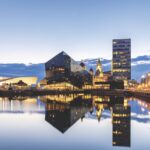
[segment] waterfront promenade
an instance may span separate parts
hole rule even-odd
[[[119,96],[136,97],[149,98],[150,101],[150,91],[146,91],[142,90],[144,91],[130,90],[112,90],[96,89],[92,89],[88,90],[86,89],[82,90],[84,89],[78,90],[48,90],[36,89],[33,89],[29,90],[0,90],[0,97],[6,97],[23,96],[36,96],[51,95],[70,94],[86,94],[99,95],[104,96],[102,95],[115,96]]]

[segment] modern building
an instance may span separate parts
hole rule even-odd
[[[137,89],[148,90],[150,89],[150,72],[148,73],[147,73],[141,77],[141,81],[139,85],[137,87],[139,88]]]
[[[114,39],[113,42],[113,50],[112,67],[112,71],[113,79],[118,80],[130,80],[131,78],[131,39]]]
[[[148,86],[150,87],[150,71],[149,73],[146,73],[145,77],[144,75],[144,80],[142,77],[141,82],[142,83],[143,83]]]
[[[6,89],[11,85],[12,87],[24,89],[25,88],[31,87],[36,85],[37,83],[38,78],[36,77],[0,77],[0,86],[4,88],[5,89],[6,87]]]
[[[46,75],[45,79],[40,82],[43,83],[44,83],[45,80],[46,87],[53,88],[53,89],[56,88],[62,90],[60,89],[73,88],[83,88],[81,87],[87,84],[92,84],[92,77],[89,72],[82,68],[84,67],[79,64],[74,60],[67,54],[63,51],[57,55],[47,62],[45,63]]]

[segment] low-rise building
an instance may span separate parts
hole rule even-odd
[[[0,80],[0,85],[2,89],[7,89],[11,88],[20,89],[25,89],[36,85],[37,83],[38,78],[36,77],[1,77]]]

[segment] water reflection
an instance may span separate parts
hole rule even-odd
[[[44,113],[45,111],[45,104],[38,99],[37,98],[23,97],[7,98],[8,97],[4,98],[0,98],[0,113]]]
[[[81,118],[82,119],[83,119],[86,112],[87,112],[91,109],[92,105],[92,100],[86,101],[85,101],[80,97],[78,97],[76,98],[68,104],[64,103],[53,102],[51,101],[47,101],[46,106],[45,120],[55,127],[56,128],[63,133],[67,130],[77,121]]]
[[[88,96],[83,95],[84,96],[65,96],[45,97],[47,98],[46,103],[46,111],[45,120],[55,127],[56,128],[61,132],[63,133],[69,129],[74,123],[80,119],[83,120],[84,117],[86,113],[90,111],[91,115],[93,113],[95,109],[93,108],[96,108],[96,114],[98,121],[100,121],[103,111],[107,109],[111,111],[112,113],[112,125],[113,123],[112,134],[113,139],[112,142],[113,146],[129,146],[130,148],[130,117],[131,111],[130,107],[127,102],[127,101],[124,100],[124,97],[110,97]],[[71,100],[72,97],[72,102]]]
[[[150,121],[149,113],[150,108],[150,104],[148,101],[138,100],[133,100],[133,98],[128,98],[113,96],[114,97],[104,96],[103,97],[92,95],[52,95],[50,96],[45,96],[36,98],[22,97],[16,98],[18,97],[12,98],[0,98],[0,113],[8,113],[6,114],[13,113],[40,113],[44,115],[43,120],[44,122],[44,117],[47,123],[51,125],[59,131],[64,137],[67,132],[72,129],[73,125],[76,125],[79,120],[83,123],[86,119],[90,120],[91,119],[97,119],[100,124],[102,120],[107,118],[111,119],[112,125],[112,146],[114,147],[118,146],[125,147],[132,147],[131,138],[131,120],[135,120],[139,122],[143,122],[146,123]],[[91,126],[91,131],[93,130]],[[100,132],[96,134],[101,134]]]
[[[125,104],[125,102],[122,104],[115,104],[112,109],[112,114],[113,112],[112,116],[113,130],[113,146],[130,146],[130,136],[131,138],[130,131],[130,125],[131,127],[130,121],[130,117],[131,111],[130,106]],[[124,101],[124,98],[123,97],[119,97],[120,101]]]

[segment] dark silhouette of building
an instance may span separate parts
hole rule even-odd
[[[113,51],[112,68],[112,74],[114,79],[121,80],[130,80],[131,78],[131,39],[114,39],[113,42]]]
[[[79,88],[80,88],[85,84],[92,84],[92,77],[89,72],[83,69],[83,66],[81,66],[68,55],[64,52],[63,51],[57,55],[47,62],[45,63],[46,75],[47,84],[49,84],[65,82],[69,83]]]
[[[114,90],[117,89],[124,89],[124,82],[120,80],[115,80],[117,81],[113,80],[115,81],[111,80],[113,81],[109,81],[110,85],[110,89]]]

